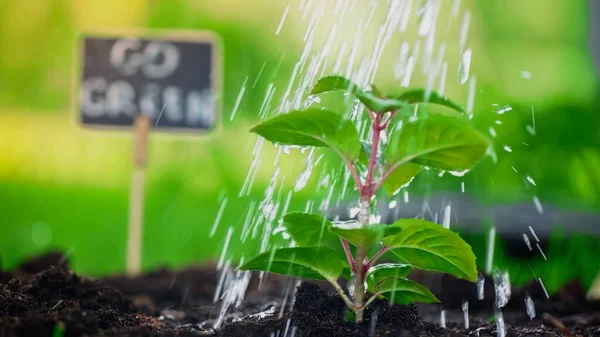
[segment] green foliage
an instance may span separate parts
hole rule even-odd
[[[393,99],[406,101],[410,104],[422,103],[426,103],[440,105],[454,110],[458,112],[465,112],[463,108],[446,97],[434,91],[427,92],[426,90],[422,89],[416,89],[407,91],[399,95],[393,97]]]
[[[345,119],[337,113],[325,110],[313,109],[297,110],[271,118],[254,127],[251,131],[260,135],[270,142],[286,145],[324,147],[331,148],[343,157],[350,161],[356,160],[359,156],[361,151],[361,147],[357,131],[351,121]]]
[[[336,249],[340,247],[339,239],[329,231],[332,225],[327,219],[317,214],[297,213],[295,212],[286,214],[283,218],[283,223],[287,231],[298,246],[303,246],[303,247],[319,245],[325,246]]]
[[[435,303],[440,301],[426,288],[406,278],[412,267],[445,273],[474,282],[477,278],[476,260],[471,248],[459,235],[439,225],[419,219],[402,219],[391,225],[368,224],[364,215],[357,221],[332,223],[318,214],[291,213],[284,216],[283,223],[288,232],[299,247],[278,249],[261,254],[239,268],[246,270],[260,270],[313,279],[325,279],[331,282],[354,314],[356,321],[361,321],[364,307],[380,295],[397,304],[406,304],[414,302]],[[329,76],[319,80],[311,92],[312,95],[341,89],[356,96],[370,111],[371,132],[377,136],[390,125],[390,120],[397,116],[402,119],[393,131],[384,153],[386,158],[380,159],[370,154],[379,150],[379,137],[373,137],[370,145],[363,144],[352,122],[332,111],[313,109],[290,112],[263,122],[251,130],[272,142],[289,145],[327,147],[341,155],[353,175],[362,201],[369,203],[381,185],[391,194],[408,183],[426,166],[444,170],[466,171],[481,160],[490,144],[488,140],[459,116],[412,114],[406,119],[409,105],[420,103],[433,103],[463,113],[462,108],[440,94],[423,90],[410,90],[388,99],[372,84],[372,91],[364,91],[350,80],[339,76]],[[350,300],[335,280],[341,276],[355,281],[355,293]],[[398,256],[405,263],[375,265],[378,259],[388,251]],[[375,182],[373,171],[377,160],[382,160],[385,174]],[[341,260],[335,249],[341,240],[348,263]],[[374,294],[367,302],[363,301],[365,281],[369,292]],[[367,176],[360,178],[356,164],[367,169]],[[366,256],[381,243],[383,247],[371,257]],[[350,246],[354,246],[356,259]]]
[[[403,278],[407,277],[410,272],[412,268],[409,264],[386,263],[382,263],[373,267],[369,269],[366,276],[367,286],[370,291],[375,292],[375,285],[384,279],[392,277],[393,278]]]
[[[480,161],[489,146],[489,141],[480,133],[471,127],[465,122],[457,118],[442,116],[430,115],[425,119],[403,124],[401,129],[394,132],[387,148],[386,154],[389,164],[393,168],[409,162],[444,170],[457,171],[468,170]]]
[[[305,247],[283,248],[265,252],[244,263],[239,269],[242,270],[257,270],[298,277],[303,278],[319,280],[335,280],[342,274],[344,267],[344,262],[340,260],[337,254],[332,250],[321,246],[316,247]]]
[[[332,224],[330,228],[330,232],[351,243],[356,247],[368,248],[373,246],[382,241],[384,237],[390,236],[400,232],[401,228],[396,226],[392,226],[383,224],[371,224],[367,225],[361,224],[358,222],[353,221],[349,222]]]
[[[413,281],[399,277],[389,277],[383,279],[374,286],[377,293],[382,295],[387,299],[393,303],[401,305],[409,304],[414,302],[427,303],[425,304],[434,303],[438,303],[439,301],[427,288]]]
[[[400,188],[409,184],[419,172],[420,172],[422,168],[420,165],[412,163],[406,163],[390,171],[389,175],[385,181],[383,186],[388,193],[388,195],[395,195]]]
[[[341,76],[328,76],[319,80],[310,93],[312,95],[319,94],[331,91],[335,91],[342,90],[351,93],[359,99],[369,110],[379,114],[403,109],[409,107],[409,105],[406,101],[382,98],[371,92],[365,92],[357,85],[351,81]],[[376,88],[373,92],[380,93]]]
[[[457,234],[436,224],[424,220],[414,219],[401,219],[394,223],[403,229],[397,235],[388,237],[383,240],[384,245],[402,260],[416,268],[447,273],[460,278],[475,282],[477,281],[476,259],[470,246]]]

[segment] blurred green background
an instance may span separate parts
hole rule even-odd
[[[82,131],[72,124],[71,106],[74,44],[78,33],[89,30],[128,28],[209,29],[221,35],[224,49],[223,128],[209,137],[178,139],[152,135],[146,189],[143,264],[145,269],[194,263],[219,257],[229,225],[237,238],[251,200],[260,202],[274,168],[262,164],[249,197],[237,198],[251,163],[255,137],[246,131],[254,124],[270,83],[276,88],[274,103],[282,96],[304,45],[303,37],[310,18],[303,18],[297,6],[303,1],[248,0],[141,0],[119,1],[93,0],[0,0],[0,261],[2,268],[10,268],[27,258],[56,248],[70,253],[73,269],[87,275],[103,275],[124,270],[128,196],[131,168],[131,139],[121,134]],[[461,183],[483,203],[531,202],[533,196],[568,210],[600,211],[600,133],[598,81],[588,45],[589,21],[587,1],[557,0],[550,5],[544,0],[471,1],[461,1],[460,14],[450,22],[451,1],[443,2],[438,25],[439,39],[447,42],[447,60],[451,63],[445,93],[463,105],[467,102],[467,85],[459,85],[454,65],[460,57],[457,44],[462,13],[470,11],[471,21],[467,45],[474,51],[471,69],[477,84],[473,121],[484,131],[494,127],[497,164],[488,159],[463,178],[445,177],[414,184],[414,194],[429,190],[459,191]],[[594,257],[600,247],[598,238],[578,237],[565,240],[558,231],[547,255],[549,260],[511,261],[497,245],[496,265],[514,271],[510,278],[520,284],[531,278],[531,264],[552,291],[568,278],[580,278],[588,285],[600,266]],[[389,43],[375,80],[388,90],[398,86],[393,70],[401,37]],[[359,18],[369,11],[372,0],[358,0],[355,11],[345,19],[343,36],[351,42]],[[324,193],[313,193],[316,179],[314,174],[309,187],[295,194],[289,209],[303,210],[308,199],[318,204]],[[296,175],[304,169],[303,156],[294,152],[281,169],[287,173],[284,188],[292,188]],[[236,257],[256,250],[257,243],[232,240],[229,250]],[[224,197],[229,199],[215,237],[208,235]],[[246,89],[235,121],[228,120],[244,81],[254,85]],[[316,37],[325,39],[335,18],[325,13]],[[374,22],[384,21],[388,2],[381,0],[374,14]],[[480,261],[484,261],[484,239],[472,238]],[[291,8],[279,35],[274,34],[287,5]],[[272,161],[277,150],[265,145],[264,162]],[[416,17],[403,40],[415,41]],[[364,40],[375,40],[376,29],[366,29]],[[410,85],[424,86],[425,77],[416,75]],[[513,110],[499,116],[496,110],[509,104]],[[527,125],[533,126],[532,108],[535,112],[535,135],[527,131]],[[563,273],[573,255],[579,262]],[[535,187],[524,180],[527,174],[536,180]],[[332,55],[338,54],[339,42],[332,47]],[[368,43],[360,52],[369,53]],[[502,150],[508,144],[513,152]]]

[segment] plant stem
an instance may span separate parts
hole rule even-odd
[[[365,276],[365,266],[364,262],[366,254],[365,249],[361,247],[357,247],[357,257],[355,263],[356,268],[355,279],[354,300],[355,298],[355,320],[358,324],[363,321],[363,317],[364,307],[363,303],[365,292],[364,282]]]
[[[369,206],[375,191],[372,189],[373,185],[373,181],[374,169],[377,162],[377,155],[381,133],[386,128],[381,125],[383,115],[377,114],[373,116],[372,111],[368,113],[373,117],[371,126],[372,134],[372,138],[371,155],[369,160],[366,180],[364,185],[360,190],[360,201],[359,222],[363,225],[368,224],[369,218]],[[365,293],[364,280],[369,267],[368,263],[365,263],[366,257],[366,250],[362,247],[357,247],[357,254],[355,262],[355,285],[354,293],[355,307],[354,311],[355,315],[355,320],[358,324],[363,321],[363,316],[365,305],[363,304]]]
[[[338,284],[336,279],[326,278],[326,280],[332,284],[332,285],[349,308],[350,308],[354,311],[358,309],[356,306],[350,299],[346,294],[340,285]]]
[[[384,246],[367,262],[366,267],[367,270],[374,264],[376,263],[378,259],[386,253],[389,249],[389,248]]]
[[[368,166],[367,176],[364,188],[366,190],[362,196],[367,197],[369,201],[371,197],[374,193],[372,190],[374,168],[377,160],[377,155],[380,137],[382,129],[380,125],[383,115],[377,114],[372,122],[371,126],[372,132],[372,143],[371,154]]]
[[[348,241],[340,238],[340,240],[344,249],[345,254],[347,258],[347,261],[350,266],[353,273],[357,272],[356,271],[355,262],[352,255]]]
[[[364,308],[368,307],[377,297],[381,295],[382,294],[378,292],[374,294],[365,302],[365,303],[363,307]]]

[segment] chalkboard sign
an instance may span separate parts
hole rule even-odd
[[[77,82],[76,105],[76,115],[80,124],[86,128],[97,128],[130,129],[136,116],[142,113],[151,119],[153,130],[166,131],[203,132],[214,128],[219,123],[220,101],[217,96],[220,91],[220,53],[214,36],[204,33],[187,34],[178,36],[164,32],[150,36],[130,35],[112,36],[87,34],[82,36],[79,48],[80,58]]]

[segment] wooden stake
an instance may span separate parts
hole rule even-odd
[[[127,249],[126,273],[130,275],[136,275],[140,273],[141,269],[142,235],[145,175],[144,176],[147,159],[148,135],[151,128],[151,120],[146,116],[140,113],[136,118],[134,122],[134,146],[133,161],[134,165],[130,191],[129,213]]]

